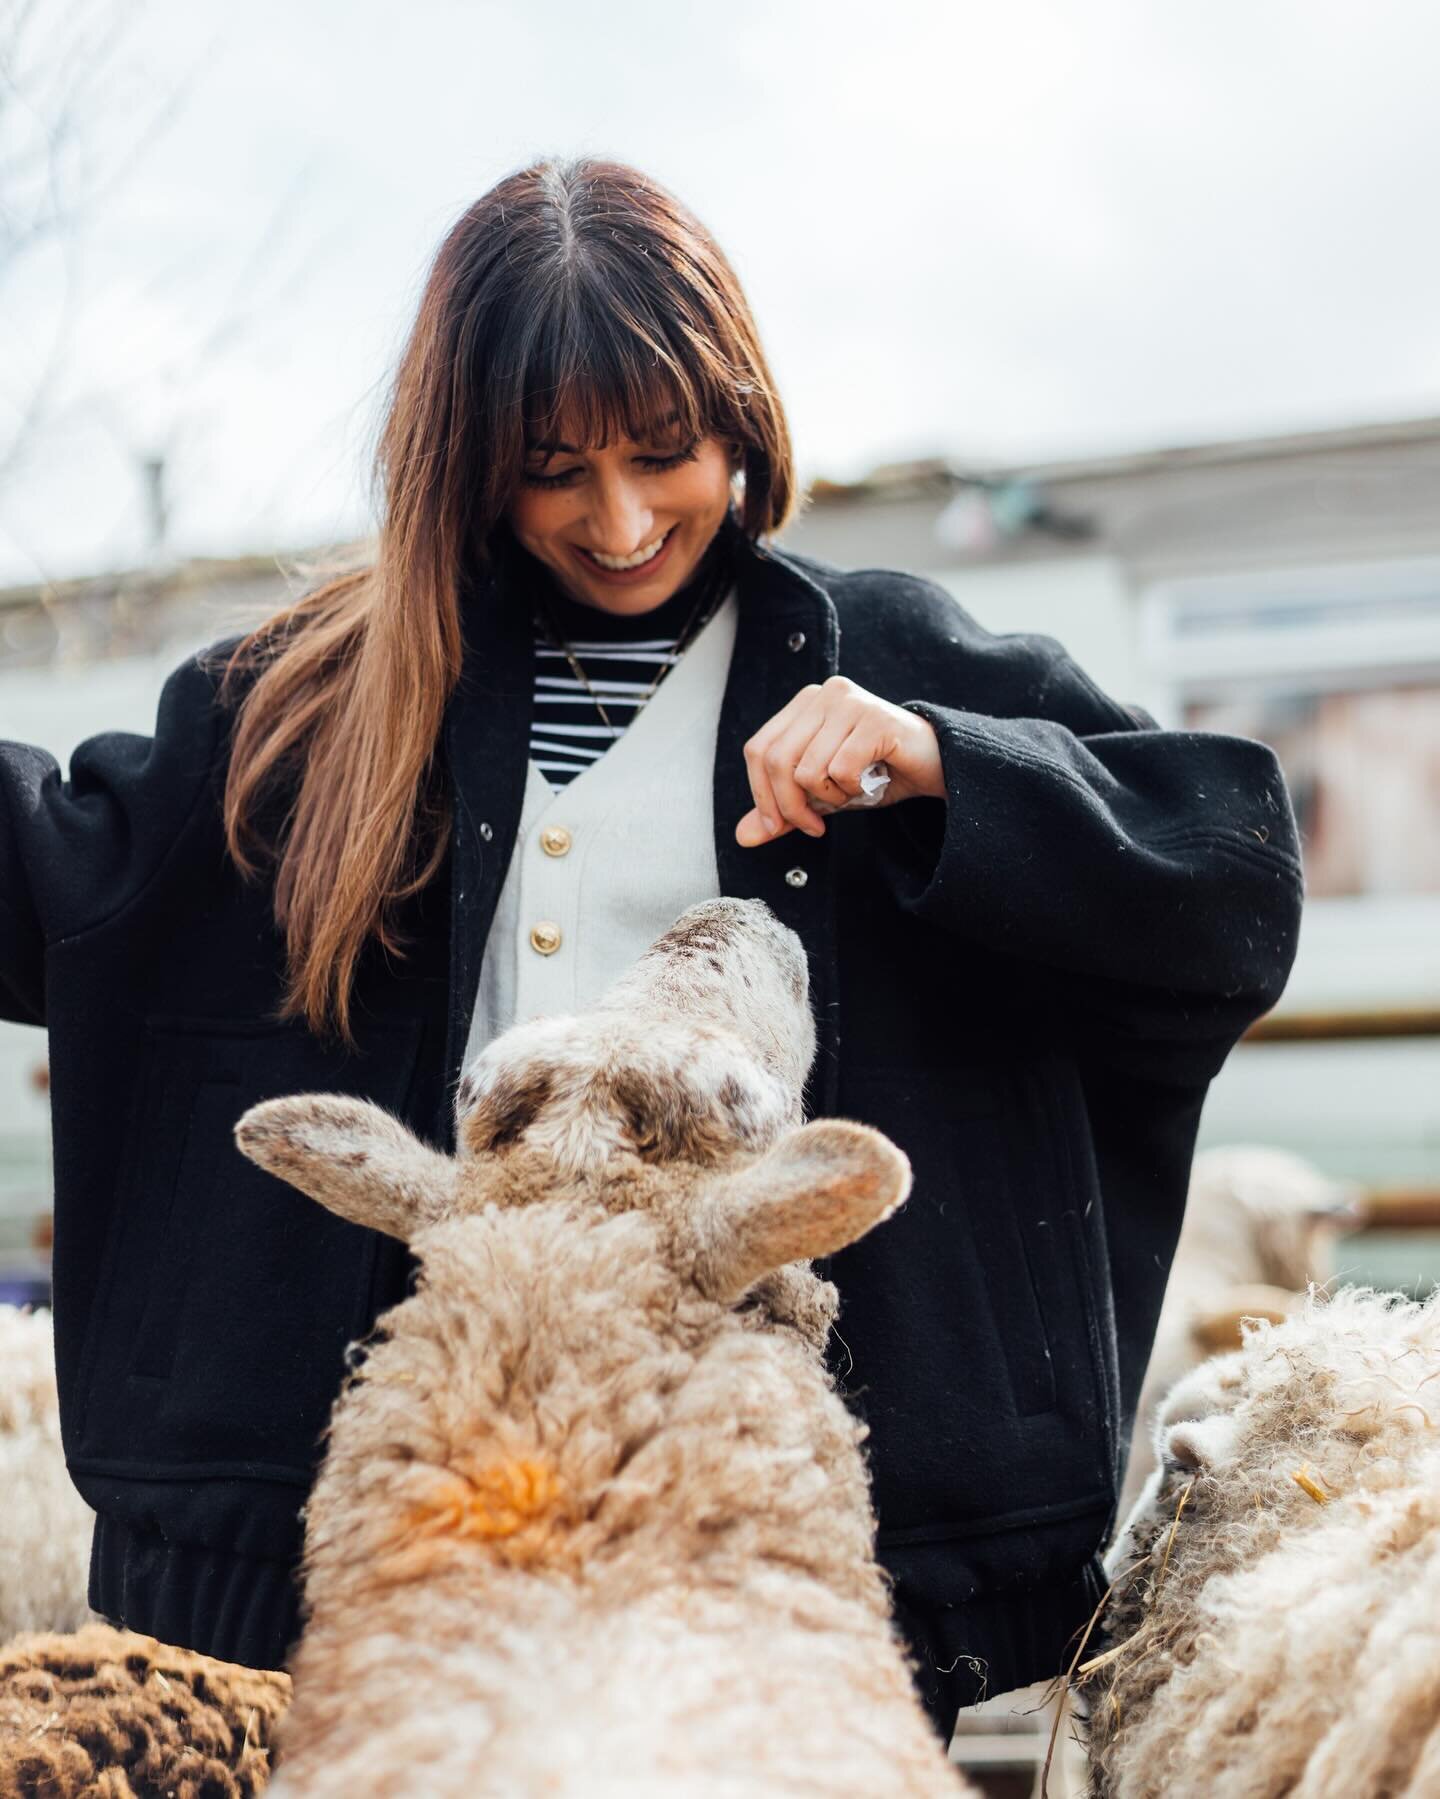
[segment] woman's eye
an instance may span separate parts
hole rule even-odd
[[[637,457],[636,461],[651,471],[663,472],[697,459],[700,439],[695,440],[676,452],[667,455]],[[572,467],[553,475],[528,470],[524,472],[523,479],[527,485],[552,488],[569,485],[572,477],[583,472],[579,467]]]
[[[696,459],[698,451],[698,439],[678,451],[667,456],[639,458],[647,465],[658,470],[673,468]]]

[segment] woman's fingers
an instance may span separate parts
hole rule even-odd
[[[782,824],[774,830],[769,823],[764,821],[758,809],[753,808],[743,815],[736,828],[736,839],[741,847],[755,847],[785,834],[792,828],[788,825]]]
[[[836,758],[843,744],[855,731],[848,709],[838,714],[827,713],[821,725],[800,754],[794,768],[794,779],[813,804],[824,808],[821,814],[842,808],[859,790],[858,783],[848,784],[841,777]]]
[[[862,793],[860,775],[872,762],[884,761],[892,778],[880,805],[918,794],[944,795],[944,774],[934,730],[925,720],[869,693],[844,677],[834,676],[823,684],[804,687],[749,740],[744,751],[755,808],[738,823],[735,834],[741,846],[752,847],[796,828],[818,837],[826,830],[822,813],[837,810]]]
[[[774,747],[781,735],[814,704],[820,693],[819,686],[813,684],[802,689],[744,745],[744,755],[756,814],[763,835],[748,834],[739,840],[749,846],[781,834],[799,822],[787,814],[775,792],[772,771],[778,765],[774,756]],[[749,824],[751,818],[748,814],[741,824]]]
[[[789,728],[773,739],[763,756],[762,762],[779,815],[786,822],[812,836],[823,835],[825,827],[822,819],[811,807],[809,794],[796,778],[796,767],[815,735],[817,721],[813,714],[805,713],[795,720]]]
[[[861,778],[863,771],[878,760],[885,761],[884,746],[878,744],[874,727],[862,722],[844,733],[842,739],[829,754],[828,767],[831,778],[851,799],[863,793]]]

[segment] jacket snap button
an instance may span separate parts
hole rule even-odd
[[[480,837],[486,842],[490,842],[493,838],[493,830],[491,825],[487,822],[481,822],[478,828]]]
[[[542,830],[540,838],[541,847],[546,854],[552,857],[560,857],[567,854],[572,844],[572,834],[563,826],[551,825]]]
[[[788,647],[791,652],[797,652],[804,648],[806,641],[805,633],[797,631],[788,636]]]
[[[562,937],[559,927],[551,922],[543,921],[532,926],[529,935],[531,945],[539,954],[548,956],[556,952],[561,945]]]
[[[788,870],[785,875],[786,883],[793,888],[803,888],[808,882],[808,872],[799,866]]]

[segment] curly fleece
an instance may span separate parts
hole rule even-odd
[[[275,1728],[289,1701],[290,1681],[284,1674],[254,1671],[160,1644],[150,1637],[91,1623],[72,1635],[26,1633],[0,1650],[0,1793],[47,1799],[246,1799],[264,1790],[270,1777],[270,1748]]]
[[[1254,1328],[1241,1350],[1203,1365],[1173,1391],[1156,1428],[1161,1462],[1111,1558],[1118,1585],[1101,1647],[1111,1652],[1088,1682],[1097,1793],[1105,1799],[1221,1794],[1230,1799],[1417,1799],[1440,1791],[1440,1294],[1423,1304],[1350,1290],[1279,1325]]]

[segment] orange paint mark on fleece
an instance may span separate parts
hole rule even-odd
[[[427,1543],[436,1547],[458,1541],[493,1542],[507,1560],[528,1561],[542,1559],[552,1535],[563,1490],[559,1477],[547,1463],[527,1458],[515,1458],[472,1469],[457,1470],[433,1498],[411,1509],[405,1521],[405,1534],[416,1549]]]

